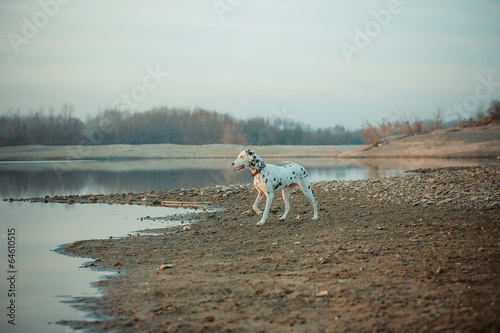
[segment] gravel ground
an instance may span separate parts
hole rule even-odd
[[[480,209],[491,209],[500,207],[500,172],[497,166],[483,167],[462,167],[435,169],[419,169],[397,178],[384,178],[372,180],[325,182],[316,183],[316,186],[324,190],[333,190],[350,189],[361,194],[366,194],[367,198],[372,198],[392,203],[408,202],[415,206],[420,205],[427,206],[452,204],[457,207]]]

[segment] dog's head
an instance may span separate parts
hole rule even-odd
[[[254,151],[249,149],[250,150],[245,150],[240,153],[237,158],[232,164],[232,166],[236,167],[238,171],[240,171],[246,167],[249,167],[254,169],[259,166],[259,164],[262,160],[256,155]]]

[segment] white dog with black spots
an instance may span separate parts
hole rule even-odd
[[[244,150],[239,154],[237,159],[231,164],[240,171],[246,167],[252,171],[251,177],[254,177],[254,185],[258,192],[253,208],[258,214],[262,214],[262,218],[256,225],[264,225],[268,216],[275,191],[282,190],[283,197],[285,204],[285,211],[279,220],[285,220],[289,212],[290,208],[289,198],[294,187],[298,185],[312,205],[314,209],[313,221],[318,219],[318,208],[311,189],[309,176],[305,168],[300,165],[291,162],[283,161],[288,165],[278,166],[266,163],[252,150]],[[264,213],[257,207],[264,197],[267,197],[266,205]]]

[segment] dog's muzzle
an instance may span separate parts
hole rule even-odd
[[[237,170],[240,171],[245,168],[245,165],[241,165],[237,167]],[[233,161],[232,166],[235,167],[236,167],[235,163]]]

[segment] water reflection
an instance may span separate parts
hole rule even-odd
[[[252,182],[248,170],[238,172],[231,167],[230,162],[224,159],[201,159],[167,160],[123,161],[103,162],[95,161],[20,163],[0,163],[0,194],[1,198],[55,195],[143,192],[183,188],[200,188],[209,186],[235,184],[247,184]],[[407,170],[422,168],[475,165],[489,163],[500,164],[499,160],[478,159],[474,160],[462,159],[428,159],[423,158],[353,159],[346,160],[307,158],[294,161],[305,166],[310,173],[312,181],[331,180],[351,180],[395,176]],[[269,160],[269,163],[280,164],[280,161]]]

